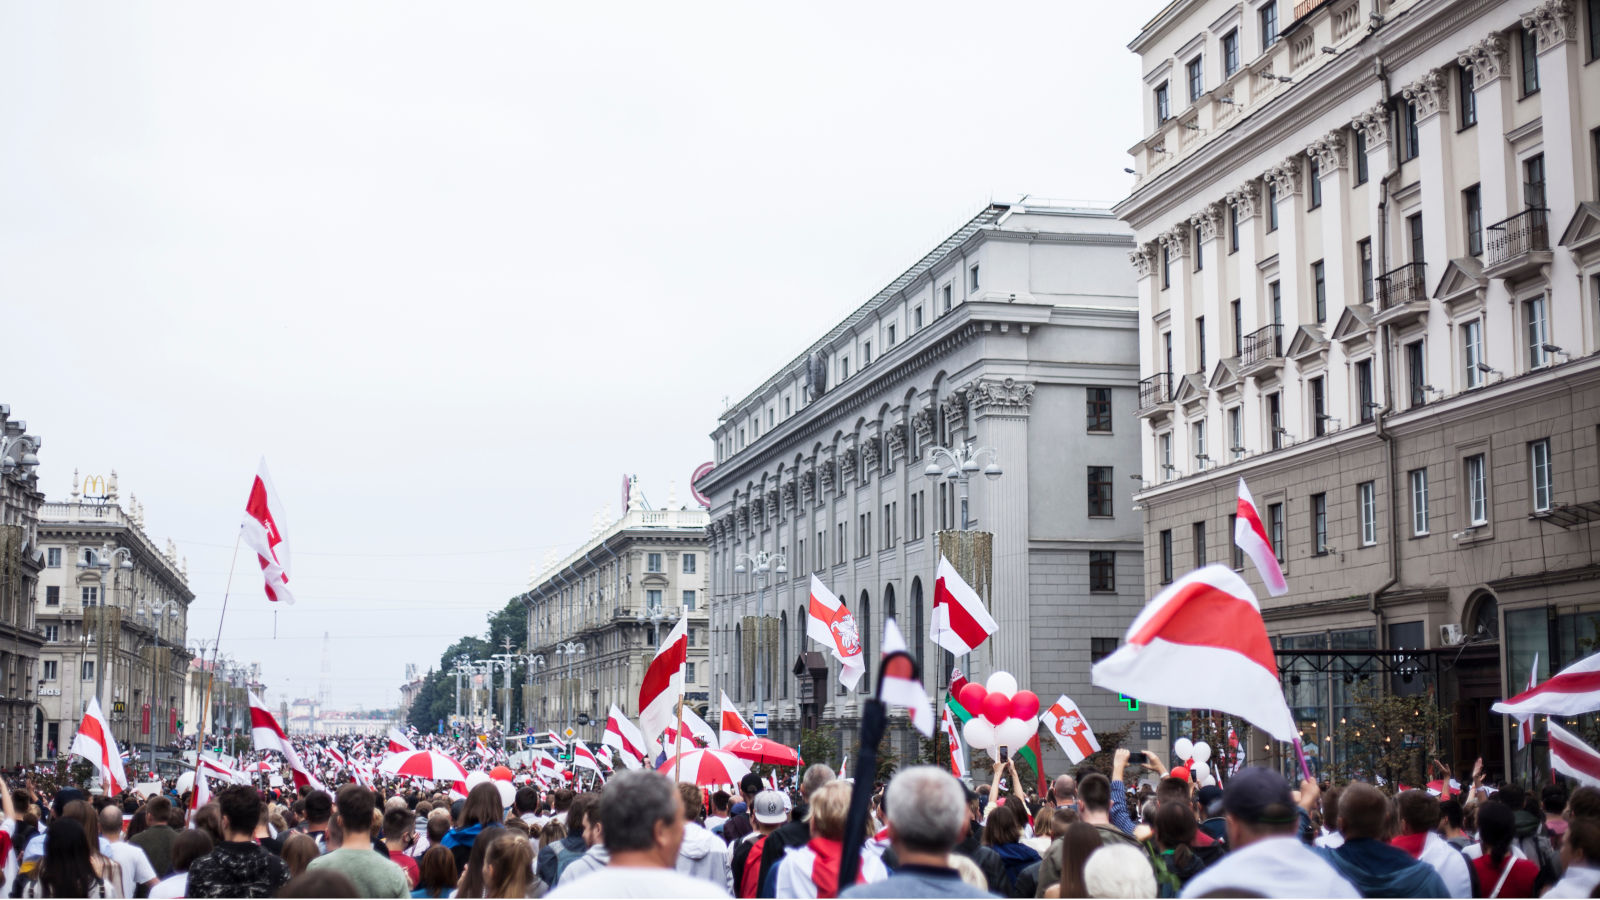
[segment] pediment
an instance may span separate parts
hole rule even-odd
[[[1241,384],[1238,373],[1238,357],[1220,359],[1213,371],[1208,383],[1209,389],[1221,391],[1237,387]]]
[[[1373,313],[1369,306],[1347,306],[1335,326],[1331,339],[1343,343],[1358,339],[1371,337]]]
[[[1207,389],[1201,375],[1192,373],[1183,376],[1174,395],[1175,402],[1186,405],[1204,400],[1207,394]]]
[[[1586,201],[1578,204],[1577,210],[1563,232],[1558,244],[1574,251],[1585,251],[1600,246],[1600,203]]]
[[[1482,263],[1475,257],[1463,257],[1450,260],[1432,296],[1448,305],[1452,305],[1468,300],[1482,300],[1488,281],[1484,273]]]
[[[1300,326],[1296,331],[1289,345],[1286,356],[1299,362],[1326,350],[1328,342],[1322,333],[1320,328],[1313,326]]]

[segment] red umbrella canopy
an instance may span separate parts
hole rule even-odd
[[[378,766],[378,771],[391,775],[413,777],[429,780],[446,782],[465,781],[467,776],[463,767],[453,758],[433,750],[420,750],[391,754],[383,759]]]
[[[715,785],[737,785],[744,776],[750,772],[749,766],[739,758],[725,751],[706,749],[698,749],[681,754],[681,767],[677,756],[671,757],[658,767],[658,771],[670,775],[675,771],[680,782],[704,786]]]
[[[762,738],[746,738],[730,744],[722,748],[724,752],[751,762],[785,766],[799,766],[800,761],[796,750],[781,743]]]

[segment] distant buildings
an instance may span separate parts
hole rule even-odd
[[[41,754],[40,738],[45,720],[36,704],[44,697],[44,687],[34,682],[43,641],[35,623],[34,598],[46,558],[39,544],[38,514],[45,498],[38,486],[37,470],[42,439],[27,433],[26,422],[12,418],[9,405],[0,404],[0,766],[9,767],[30,763]]]

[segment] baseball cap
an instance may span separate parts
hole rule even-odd
[[[755,798],[752,805],[752,816],[759,824],[778,825],[786,823],[789,817],[785,804],[785,798],[781,793],[774,791],[761,791]]]
[[[1269,769],[1247,766],[1230,779],[1223,794],[1223,809],[1229,814],[1245,822],[1282,825],[1297,821],[1298,817],[1289,785],[1282,775]]]
[[[1208,785],[1200,788],[1196,793],[1195,798],[1207,816],[1216,815],[1215,810],[1219,808],[1217,804],[1223,799],[1223,790],[1215,785]]]

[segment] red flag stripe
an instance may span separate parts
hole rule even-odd
[[[1549,731],[1550,747],[1552,753],[1562,762],[1571,768],[1600,781],[1600,757],[1592,750],[1558,727],[1550,727]]]
[[[965,606],[956,600],[946,585],[946,579],[938,578],[936,582],[934,607],[945,606],[948,612],[950,628],[968,647],[977,647],[988,638],[989,633],[970,613]]]
[[[1145,645],[1158,636],[1167,642],[1224,649],[1240,653],[1277,676],[1275,655],[1264,629],[1260,627],[1260,613],[1248,603],[1208,583],[1196,582],[1184,586],[1135,633],[1129,637],[1129,643]]]
[[[1556,675],[1541,684],[1510,699],[1506,703],[1513,704],[1544,695],[1559,694],[1579,694],[1600,691],[1600,671],[1580,672]]]

